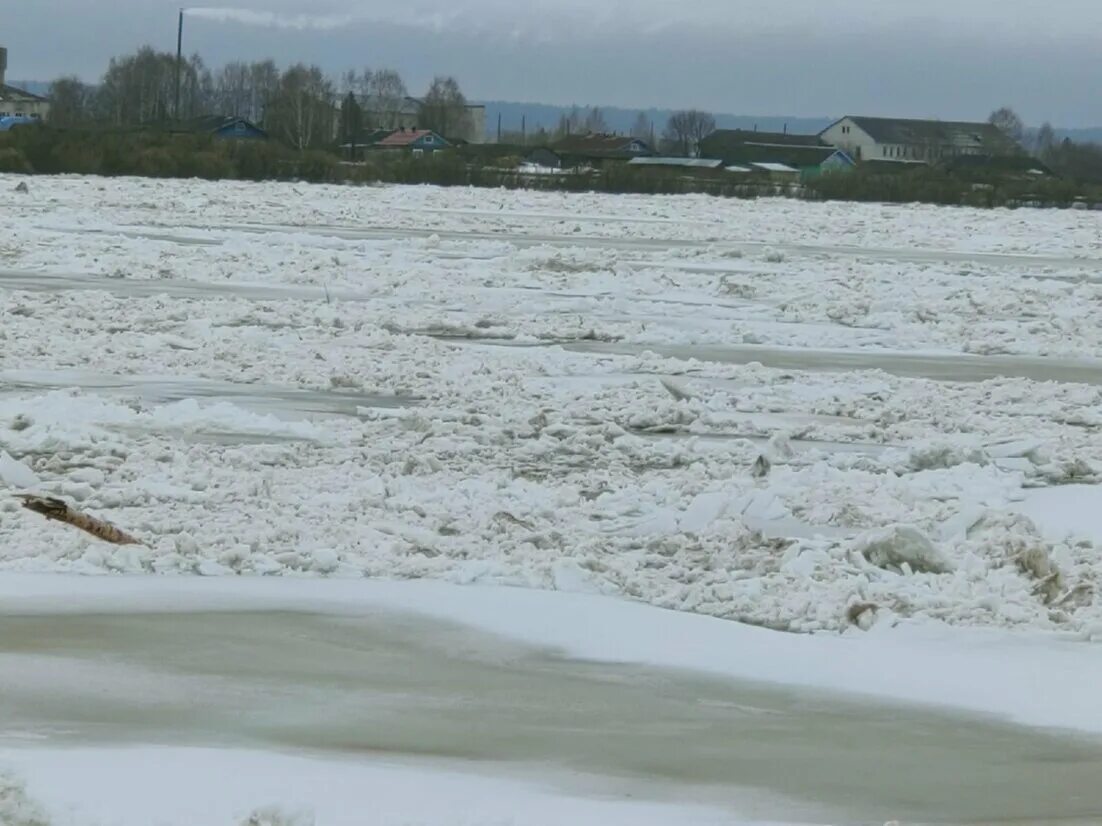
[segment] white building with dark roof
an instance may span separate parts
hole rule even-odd
[[[930,163],[963,156],[981,156],[994,157],[1018,154],[1023,150],[991,123],[981,123],[846,116],[829,127],[818,136],[826,143],[843,150],[853,158],[865,161],[892,161],[918,163]]]
[[[0,46],[0,118],[23,117],[29,117],[45,119],[49,112],[49,101],[45,98],[6,84],[7,56],[7,49]]]

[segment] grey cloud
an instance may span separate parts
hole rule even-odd
[[[849,112],[942,117],[982,117],[997,105],[1014,104],[1032,123],[1047,119],[1066,126],[1102,124],[1102,109],[1088,80],[1102,74],[1102,59],[1084,33],[1102,28],[1102,3],[1060,0],[1047,7],[1015,0],[926,0],[921,4],[891,0],[853,0],[841,5],[812,0],[741,0],[697,0],[689,7],[664,0],[565,0],[521,5],[513,0],[469,0],[461,6],[430,0],[399,4],[324,2],[237,0],[247,12],[205,11],[188,18],[185,46],[215,66],[227,60],[273,57],[280,63],[317,62],[333,73],[352,67],[388,65],[401,70],[414,90],[424,88],[434,73],[456,74],[472,98],[644,107],[694,105],[733,113],[827,115]],[[18,0],[20,12],[0,11],[0,35],[12,50],[10,76],[45,80],[70,71],[94,80],[110,58],[147,42],[166,50],[174,48],[178,0],[118,0],[111,4],[63,0]]]

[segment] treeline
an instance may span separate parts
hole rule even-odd
[[[995,125],[1027,152],[1038,159],[1062,179],[1090,184],[1102,184],[1102,145],[1095,143],[1076,143],[1069,139],[1059,140],[1052,125],[1046,122],[1037,130],[1027,130],[1022,120],[1011,107],[1003,107],[992,113],[988,121]]]
[[[60,78],[51,83],[49,125],[62,128],[137,126],[184,120],[211,114],[243,117],[266,129],[272,136],[297,150],[328,149],[341,140],[356,137],[352,130],[397,128],[410,92],[398,72],[391,69],[348,71],[337,80],[325,74],[319,66],[299,63],[280,70],[273,61],[230,63],[215,71],[207,67],[197,54],[178,64],[174,55],[145,47],[134,54],[112,59],[100,83],[89,86],[73,76]],[[454,77],[437,77],[420,100],[417,125],[454,138],[465,138],[472,127],[464,94]],[[180,82],[179,101],[176,89],[178,72]]]
[[[321,182],[339,179],[335,171],[341,164],[332,153],[314,150],[299,152],[274,141],[225,141],[206,135],[180,134],[157,128],[120,128],[86,126],[67,129],[18,127],[0,135],[0,172],[46,174],[85,174],[89,175],[263,180],[297,178]]]
[[[74,76],[59,77],[51,85],[50,125],[68,129],[92,125],[116,127],[151,124],[215,114],[246,118],[267,130],[272,136],[297,149],[323,149],[365,130],[398,128],[410,92],[399,72],[390,68],[350,70],[337,77],[328,76],[319,66],[298,63],[281,70],[272,60],[229,63],[217,69],[209,68],[197,53],[178,64],[175,55],[146,46],[131,55],[112,58],[99,84],[86,84]],[[696,109],[674,112],[665,123],[655,124],[644,111],[639,113],[629,133],[668,154],[691,154],[699,140],[715,129],[714,116]],[[467,107],[468,100],[454,77],[437,77],[419,99],[419,125],[450,138],[467,138],[474,130]],[[575,107],[561,116],[555,128],[501,134],[502,142],[536,146],[549,144],[568,135],[611,132],[600,107]],[[180,83],[178,102],[176,90],[178,68]]]
[[[516,166],[519,156],[505,154],[507,147],[469,146],[436,156],[417,158],[407,153],[369,153],[361,163],[344,163],[330,151],[297,151],[277,142],[225,141],[206,136],[172,134],[158,129],[77,129],[67,130],[18,128],[0,135],[0,172],[55,174],[62,173],[254,180],[291,180],[324,183],[385,183],[518,188],[646,194],[701,193],[729,197],[781,196],[810,199],[907,203],[915,202],[982,207],[1011,206],[1093,207],[1102,203],[1102,184],[1083,184],[1067,179],[1035,179],[986,171],[923,167],[888,173],[869,165],[847,173],[829,173],[802,184],[753,179],[710,171],[691,174],[679,169],[608,164],[587,173],[531,174]]]
[[[789,195],[796,190],[791,186],[778,186],[765,181],[748,184],[732,176],[714,176],[708,179],[684,175],[677,170],[610,164],[586,173],[528,174],[518,167],[520,156],[508,153],[517,149],[496,145],[466,146],[440,155],[418,158],[409,153],[369,152],[360,163],[346,163],[330,152],[314,150],[300,152],[275,141],[225,141],[208,136],[174,134],[159,128],[124,128],[82,127],[63,129],[43,128],[17,128],[0,135],[0,173],[86,174],[110,176],[175,177],[208,179],[277,180],[359,184],[374,183],[417,184],[650,194],[673,194],[699,192],[725,196]]]

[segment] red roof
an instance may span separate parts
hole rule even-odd
[[[432,130],[398,130],[378,142],[376,145],[382,147],[400,147],[407,146],[421,138],[433,134]]]

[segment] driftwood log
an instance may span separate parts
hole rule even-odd
[[[43,516],[48,520],[66,523],[103,541],[118,545],[141,545],[141,541],[109,523],[86,514],[74,509],[60,499],[28,495],[19,495],[25,508]]]

